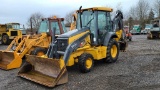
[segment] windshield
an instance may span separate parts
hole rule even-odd
[[[139,25],[135,25],[134,24],[133,29],[138,29],[139,27]]]
[[[91,11],[83,11],[81,15],[82,23],[82,27],[90,27],[94,24],[93,23],[94,19],[93,16],[93,12]],[[80,15],[78,14],[77,27],[77,29],[80,29]],[[91,25],[91,26],[90,26],[90,25]]]
[[[7,29],[13,28],[12,27],[12,25],[7,25]]]
[[[39,33],[47,32],[48,31],[49,33],[48,25],[48,21],[41,21],[40,26],[38,32]]]
[[[152,28],[152,25],[150,24],[146,24],[145,28]]]
[[[135,24],[134,28],[138,28],[140,26],[136,25]]]
[[[46,21],[41,21],[40,28],[39,29],[39,33],[49,32],[49,23],[48,25],[49,21],[45,20]],[[56,29],[55,34],[58,35],[60,34],[60,29],[57,21],[51,21],[51,29],[52,31],[55,26]],[[66,30],[65,28],[64,30]]]
[[[61,21],[62,26],[64,33],[68,31],[67,30],[65,26],[64,21]]]
[[[17,24],[16,26],[16,24],[11,26],[13,27],[11,28],[19,30],[20,29],[20,25]]]
[[[51,22],[51,28],[53,31],[53,28],[56,28],[55,34],[58,35],[60,34],[60,29],[58,23],[59,22]]]

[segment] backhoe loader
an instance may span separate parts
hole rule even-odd
[[[51,38],[53,38],[49,48],[46,54],[46,55],[41,56],[27,55],[25,64],[22,67],[18,73],[18,77],[19,76],[24,78],[35,82],[49,87],[53,87],[56,85],[63,84],[68,82],[68,73],[66,67],[67,66],[72,66],[76,64],[77,62],[80,71],[83,73],[86,73],[91,71],[94,65],[94,61],[97,60],[103,60],[106,62],[112,63],[117,61],[119,54],[119,50],[121,50],[125,49],[123,45],[127,45],[120,40],[123,40],[122,33],[123,29],[123,25],[122,22],[123,16],[121,11],[117,11],[117,13],[114,18],[112,22],[110,12],[112,12],[112,8],[102,7],[95,7],[83,9],[80,8],[82,8],[81,6],[77,12],[77,20],[76,25],[77,29],[68,32],[60,35],[56,38],[56,43],[54,37]],[[55,36],[55,32],[51,32],[54,34]],[[120,36],[121,34],[121,38],[119,38]]]
[[[56,37],[61,34],[65,32],[66,32],[66,30],[63,22],[64,20],[63,18],[59,18],[53,17],[55,18],[46,18],[42,19],[38,32],[38,34],[34,35],[27,35],[22,37],[22,40],[21,37],[16,37],[11,43],[6,50],[2,51],[0,51],[0,68],[6,70],[17,68],[19,68],[21,66],[22,62],[22,58],[23,58],[25,54],[29,54],[36,55],[40,56],[45,54],[46,53],[50,43],[51,43],[51,37],[50,33],[52,32],[52,27],[56,27]]]

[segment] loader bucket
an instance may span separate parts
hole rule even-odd
[[[18,53],[11,52],[7,51],[8,52],[3,51],[5,52],[1,51],[0,52],[0,68],[6,70],[17,68],[19,68],[20,67],[22,63],[22,59],[20,58]]]
[[[65,65],[62,69],[60,66],[60,60],[56,59],[47,58],[41,57],[37,57],[32,55],[28,55],[26,59],[26,63],[25,64],[20,70],[18,73],[18,77],[19,76],[32,81],[49,87],[54,87],[56,85],[63,84],[67,82],[68,82],[68,75]]]

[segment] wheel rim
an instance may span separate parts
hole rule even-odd
[[[92,60],[93,59],[89,58],[87,59],[85,64],[87,69],[91,68],[92,64]]]
[[[37,56],[41,56],[44,55],[44,52],[39,52],[38,51]]]
[[[111,55],[114,59],[116,57],[117,53],[117,46],[115,45],[113,45],[111,49]]]
[[[6,43],[7,41],[6,36],[3,36],[3,42]]]

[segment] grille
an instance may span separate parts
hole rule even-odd
[[[11,31],[11,36],[17,36],[17,34],[18,36],[17,31]]]
[[[58,44],[58,51],[64,51],[64,53],[68,45],[68,39],[59,39],[57,40]]]

